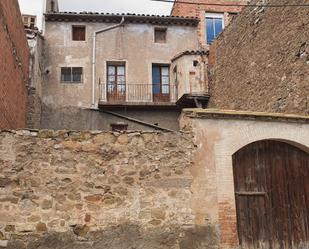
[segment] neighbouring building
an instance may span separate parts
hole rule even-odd
[[[30,73],[29,82],[28,101],[27,118],[27,127],[36,128],[40,128],[41,123],[42,109],[41,98],[42,100],[42,87],[44,76],[44,69],[45,71],[44,64],[44,38],[40,31],[39,31],[37,27],[32,27],[28,28],[25,28],[27,38],[30,51],[30,62],[29,69]]]
[[[25,28],[30,28],[34,29],[32,28],[36,27],[36,25],[37,19],[35,15],[29,15],[23,14],[22,17],[23,23]]]
[[[27,88],[29,79],[28,75],[29,69],[29,51],[23,25],[21,14],[17,0],[2,0],[0,3],[0,69],[0,129],[7,129],[22,128],[26,126],[27,91]]]
[[[255,7],[246,8],[243,12],[219,37],[210,50],[209,62],[211,70],[210,79],[210,106],[214,108],[271,112],[294,113],[305,115],[309,115],[309,31],[305,27],[308,22],[308,8],[296,7],[275,8]],[[279,4],[299,4],[298,0],[283,0]],[[278,4],[277,0],[269,0],[266,4]]]
[[[198,29],[200,45],[207,49],[212,42],[217,38],[222,31],[243,8],[248,2],[248,0],[185,0],[187,1],[179,0],[175,0],[171,13],[171,15],[176,16],[185,16],[196,17],[200,19],[199,27]]]
[[[44,48],[44,68],[42,86],[42,111],[41,128],[100,129],[109,129],[110,124],[124,121],[129,125],[128,129],[163,128],[174,130],[179,130],[178,119],[182,107],[206,106],[208,100],[207,87],[207,52],[200,49],[197,30],[200,20],[196,17],[151,16],[147,15],[86,13],[59,12],[55,9],[45,14]],[[47,10],[53,9],[47,6]]]

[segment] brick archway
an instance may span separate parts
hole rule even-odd
[[[190,123],[196,138],[196,142],[199,146],[196,156],[195,166],[195,170],[198,174],[193,183],[192,188],[194,192],[193,202],[192,206],[197,215],[196,219],[198,224],[202,224],[205,218],[208,224],[218,227],[218,232],[221,248],[236,248],[239,244],[237,232],[237,224],[233,172],[233,166],[232,155],[239,150],[247,145],[257,141],[267,140],[282,141],[293,145],[309,153],[309,117],[277,115],[251,113],[247,112],[227,112],[215,110],[198,110],[186,113],[189,119],[184,118],[184,124]]]

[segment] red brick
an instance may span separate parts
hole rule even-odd
[[[205,33],[205,13],[207,12],[232,13],[237,13],[241,11],[243,7],[241,6],[219,6],[207,5],[204,3],[215,4],[228,4],[235,5],[246,4],[248,0],[190,0],[176,0],[172,9],[171,15],[176,16],[183,16],[196,17],[200,18],[200,22],[198,31],[199,35],[200,41],[201,46],[206,46]],[[225,24],[228,24],[230,18],[225,18]],[[198,3],[196,4],[186,4],[180,2],[185,2]],[[228,15],[225,16],[228,17]]]
[[[0,3],[0,129],[13,129],[25,127],[26,123],[27,88],[27,84],[29,79],[29,50],[23,26],[20,12],[17,0],[1,0]]]

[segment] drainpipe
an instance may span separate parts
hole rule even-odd
[[[120,23],[116,25],[105,28],[101,30],[98,30],[93,33],[93,42],[92,61],[92,99],[91,108],[96,108],[95,105],[95,91],[96,73],[96,36],[101,33],[117,28],[123,25],[125,20],[125,19],[123,16],[122,19]]]

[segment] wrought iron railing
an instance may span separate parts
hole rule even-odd
[[[174,85],[163,85],[141,84],[112,85],[100,84],[100,102],[113,103],[123,103],[130,102],[135,103],[133,102],[139,103],[137,102],[144,103],[159,103],[164,102],[175,103],[177,100],[177,87]]]

